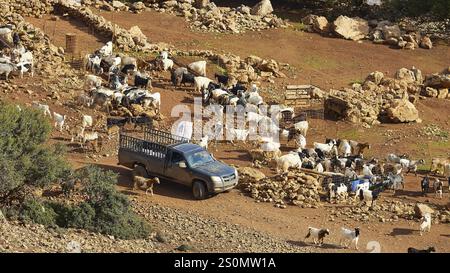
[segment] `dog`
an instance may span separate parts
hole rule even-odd
[[[134,176],[133,181],[134,182],[133,189],[137,189],[138,188],[144,190],[145,190],[145,194],[147,195],[149,191],[153,197],[153,188],[154,184],[160,184],[160,181],[158,177],[151,178],[147,178],[139,176]]]

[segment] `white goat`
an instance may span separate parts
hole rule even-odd
[[[309,128],[309,124],[308,121],[301,121],[294,124],[294,126],[295,130],[301,134],[306,137],[307,136],[307,132]]]
[[[55,112],[53,112],[53,114],[55,121],[54,125],[60,132],[63,130],[64,122],[65,124],[66,115],[62,115]]]
[[[98,76],[90,74],[85,77],[85,89],[88,90],[92,90],[92,89],[100,87],[102,84],[102,78]]]
[[[162,62],[163,66],[163,70],[166,71],[171,70],[173,68],[174,64],[173,60],[169,59],[163,59]]]
[[[280,173],[280,169],[281,171],[282,169],[283,173],[287,173],[290,167],[291,168],[296,168],[300,169],[302,165],[302,161],[297,152],[293,153],[291,153],[284,155],[280,157],[276,160],[277,166],[277,173]]]
[[[33,101],[33,106],[39,110],[40,110],[44,113],[44,117],[45,116],[49,115],[51,118],[51,114],[49,106],[44,104],[40,104],[39,102],[35,101]]]
[[[207,89],[209,84],[213,81],[212,80],[208,78],[200,76],[194,78],[194,91],[197,92],[202,92],[202,90]]]
[[[430,232],[431,230],[431,214],[429,213],[427,213],[422,217],[423,221],[420,225],[420,230],[419,230],[421,237],[423,234],[423,232]]]
[[[208,137],[208,135],[204,135],[206,136],[202,137],[200,143],[198,144],[201,148],[202,147],[207,150],[208,146],[209,135]]]
[[[81,127],[82,125],[83,130],[87,127],[92,127],[93,125],[93,120],[92,116],[88,115],[82,115],[82,122]]]
[[[101,55],[105,57],[108,56],[112,55],[113,51],[113,46],[112,41],[107,42],[99,51]]]
[[[350,156],[352,152],[352,150],[351,146],[347,140],[341,140],[341,142],[339,146],[339,152],[345,157]]]
[[[199,61],[191,63],[188,66],[188,68],[192,70],[202,76],[206,77],[206,61]]]

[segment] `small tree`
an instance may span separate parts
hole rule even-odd
[[[0,203],[9,204],[14,200],[23,199],[23,194],[21,194],[26,186],[33,186],[44,187],[58,179],[63,177],[64,173],[69,167],[64,158],[64,150],[61,145],[50,147],[45,146],[45,142],[48,140],[51,130],[51,125],[41,112],[31,108],[25,108],[20,111],[14,106],[0,102]]]

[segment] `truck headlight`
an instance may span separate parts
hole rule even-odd
[[[211,179],[214,184],[222,184],[222,180],[221,177],[217,176],[211,176]]]

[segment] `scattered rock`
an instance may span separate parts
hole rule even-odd
[[[359,18],[351,18],[340,15],[333,23],[333,28],[335,33],[343,38],[356,41],[364,39],[369,33],[369,28],[368,23],[366,20]]]

